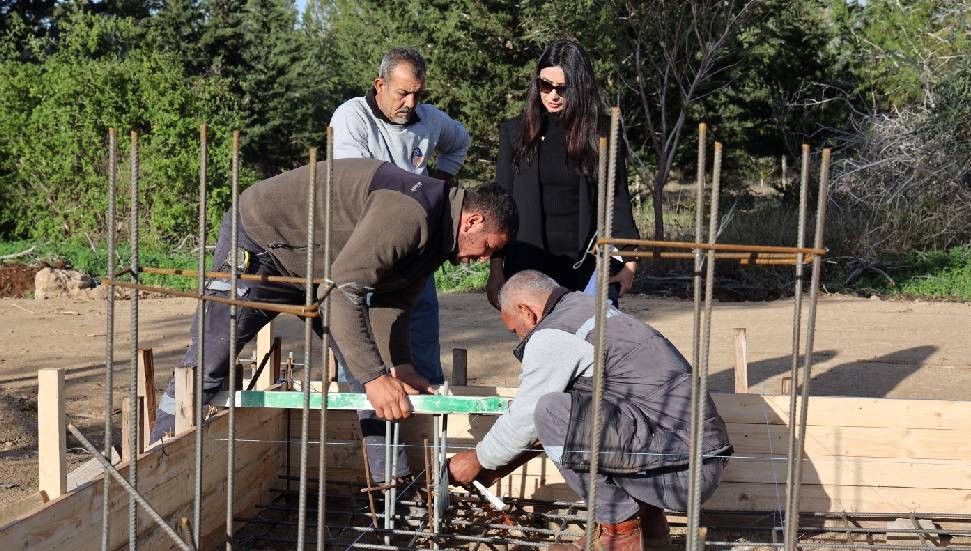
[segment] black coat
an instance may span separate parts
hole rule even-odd
[[[537,259],[549,255],[544,243],[544,235],[547,222],[544,218],[542,197],[540,191],[538,156],[529,161],[524,159],[519,162],[518,170],[513,166],[515,137],[520,119],[516,117],[500,124],[500,139],[496,170],[497,183],[511,193],[517,206],[519,215],[519,229],[516,240],[508,245],[500,254],[504,259],[504,271],[507,277],[524,269],[542,269]],[[579,179],[578,240],[574,257],[555,264],[566,265],[568,270],[572,263],[581,260],[596,229],[597,193],[596,178],[589,178],[581,175]],[[627,183],[626,158],[626,148],[622,147],[618,153],[612,237],[639,239],[639,233],[633,218],[630,196]],[[593,269],[593,259],[589,255],[577,274],[572,274],[568,277],[557,277],[565,274],[549,273],[564,270],[555,268],[542,270],[572,290],[582,289],[582,285],[568,283],[565,279],[585,283]]]

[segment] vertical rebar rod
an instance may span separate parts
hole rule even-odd
[[[327,408],[329,383],[330,315],[330,299],[328,294],[321,305],[322,341],[322,377],[323,393],[321,401],[319,441],[317,531],[316,538],[318,551],[323,551],[326,545],[325,536],[327,463],[326,448]],[[323,248],[323,277],[326,285],[330,281],[331,271],[332,189],[333,167],[333,127],[328,127],[326,133],[326,167],[324,189],[324,224],[325,228]],[[369,498],[373,501],[373,494],[369,493]]]
[[[130,421],[129,440],[129,480],[132,487],[137,490],[137,462],[139,434],[142,430],[142,425],[139,421],[139,403],[137,395],[138,373],[138,291],[133,288],[130,292],[131,311],[130,332],[130,348],[129,417]],[[138,180],[139,170],[138,133],[133,130],[130,134],[131,143],[130,158],[130,266],[133,279],[137,282],[139,258],[138,251]],[[129,493],[129,549],[133,550],[137,549],[137,518],[138,506],[134,496]]]
[[[586,500],[588,505],[586,529],[585,533],[586,549],[594,549],[594,540],[596,532],[596,484],[599,466],[600,443],[602,431],[602,405],[604,390],[604,374],[606,343],[606,320],[609,278],[609,266],[611,250],[610,245],[598,245],[597,250],[596,284],[597,296],[596,320],[595,324],[596,336],[593,381],[593,406],[592,431],[590,445],[590,470]],[[611,115],[606,186],[599,186],[603,194],[603,212],[602,227],[598,233],[606,240],[612,236],[613,209],[617,171],[623,167],[617,167],[617,160],[620,111],[618,107],[611,107]]]
[[[704,264],[704,252],[699,248],[693,250],[694,255],[693,278],[692,358],[691,391],[694,398],[699,394],[701,360],[700,355],[702,308],[702,271]],[[698,140],[695,215],[695,243],[699,245],[702,241],[702,234],[704,226],[704,211],[707,158],[707,127],[705,123],[699,123],[698,130]],[[698,416],[698,402],[693,398],[690,406],[690,423],[693,439]],[[688,533],[700,523],[700,519],[692,519],[693,510],[689,506],[688,517]]]
[[[598,176],[597,209],[596,228],[595,232],[598,237],[602,235],[604,214],[604,194],[603,189],[605,188],[607,179],[608,151],[608,141],[607,137],[600,136],[598,146],[599,146],[598,155]]]
[[[307,501],[309,420],[310,414],[310,375],[312,367],[311,341],[313,333],[313,319],[308,317],[304,319],[304,344],[303,399],[301,433],[300,466],[300,480],[299,485],[297,549],[304,549],[306,525]],[[315,227],[317,148],[310,148],[309,153],[307,192],[307,241],[305,273],[306,278],[305,289],[305,306],[311,306],[314,301],[314,289]]]
[[[393,423],[391,471],[393,476],[397,473],[398,461],[398,455],[400,432],[399,434],[400,423]],[[395,525],[394,519],[396,511],[397,488],[393,485],[390,489],[390,508],[388,512],[389,520],[389,528],[394,531]]]
[[[388,486],[392,483],[392,464],[391,466],[393,452],[392,445],[392,434],[393,430],[391,421],[385,421],[384,460],[384,488],[383,492],[384,504],[384,516],[383,529],[390,530],[391,503],[390,500],[391,490]],[[390,536],[386,534],[384,538],[385,545],[390,545]]]
[[[434,415],[433,420],[433,442],[432,461],[434,488],[434,507],[431,515],[432,521],[432,532],[434,537],[432,543],[432,549],[438,549],[438,537],[440,524],[439,511],[439,500],[441,496],[439,491],[441,483],[441,466],[439,461],[440,457],[438,452],[439,448],[440,432],[440,415]]]
[[[710,352],[712,307],[715,261],[715,250],[708,250],[706,263],[704,312],[700,347],[700,362],[695,368],[697,384],[693,386],[692,401],[693,422],[691,429],[691,447],[689,459],[690,479],[689,488],[687,540],[687,549],[691,551],[701,551],[705,544],[700,535],[701,481],[702,477],[704,428],[706,411],[707,383]],[[714,145],[714,158],[708,230],[708,244],[714,244],[717,239],[720,177],[722,156],[722,145],[716,141]]]
[[[791,497],[797,458],[795,454],[796,444],[796,431],[791,429],[796,427],[797,401],[796,397],[799,380],[799,358],[801,327],[803,275],[803,253],[797,253],[795,268],[794,299],[794,306],[792,336],[792,351],[790,371],[790,391],[788,424],[789,428],[786,485],[786,492],[787,500],[784,513],[787,517],[791,514],[798,515],[798,507],[794,508],[792,503],[788,501]],[[809,144],[802,144],[802,162],[800,184],[799,206],[796,247],[802,248],[805,240],[805,223],[807,200],[807,191],[809,175]]]
[[[238,129],[232,132],[231,157],[231,207],[230,211],[231,223],[230,254],[230,298],[237,298],[239,256],[238,255],[238,194],[239,172],[239,145],[240,135]],[[227,472],[225,534],[227,551],[234,548],[233,533],[233,524],[235,504],[236,428],[236,415],[235,398],[229,399],[227,446]],[[237,323],[238,311],[236,305],[231,305],[229,327],[229,390],[233,397],[237,387],[236,373],[237,355]]]
[[[804,352],[799,411],[798,438],[794,452],[798,459],[794,471],[794,477],[788,502],[792,514],[786,515],[785,538],[786,548],[796,550],[799,521],[798,511],[802,474],[802,462],[808,413],[809,384],[813,359],[814,334],[822,259],[814,254],[811,277],[809,305],[807,315],[806,347]],[[829,182],[829,175],[831,151],[827,148],[822,151],[814,244],[815,248],[822,248],[823,241]]]
[[[205,342],[205,314],[206,304],[200,300],[198,307],[197,340],[194,393],[195,440],[194,504],[193,509],[193,543],[197,548],[201,545],[202,485],[203,432],[204,406],[202,402],[204,374]],[[207,126],[203,123],[200,127],[200,162],[199,183],[198,256],[198,294],[201,298],[205,293],[206,243],[206,206],[207,170]]]
[[[103,454],[110,464],[112,455],[112,446],[113,376],[114,336],[114,312],[115,290],[113,283],[108,286],[106,317],[105,382],[104,439]],[[117,173],[117,151],[116,128],[108,128],[108,198],[106,226],[107,236],[107,275],[113,282],[115,271],[115,193]],[[109,550],[110,526],[110,479],[106,476],[103,481],[103,506],[101,544],[102,551]]]
[[[695,219],[695,243],[701,243],[702,236],[706,158],[707,128],[705,123],[699,123],[698,132],[699,131],[697,161]],[[703,254],[701,249],[694,249],[693,297],[692,356],[692,365],[696,368],[699,364],[700,329],[701,323],[701,273],[703,262]]]

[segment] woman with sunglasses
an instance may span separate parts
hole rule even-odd
[[[540,57],[528,89],[523,114],[500,125],[500,141],[496,172],[497,182],[512,194],[519,211],[518,238],[492,259],[487,291],[490,302],[498,309],[498,292],[507,278],[520,271],[531,269],[543,272],[568,289],[593,291],[594,256],[587,254],[596,229],[598,149],[599,137],[607,135],[608,122],[590,60],[579,44],[568,40],[557,40]],[[639,234],[633,219],[625,166],[626,151],[622,147],[618,152],[613,231],[613,237],[638,238]],[[637,264],[614,261],[611,271],[611,301],[615,303],[632,285]]]

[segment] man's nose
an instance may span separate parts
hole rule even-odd
[[[404,106],[410,109],[414,109],[417,103],[417,96],[413,94],[410,94],[405,97],[404,102]]]

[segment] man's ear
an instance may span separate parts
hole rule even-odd
[[[381,92],[383,90],[384,86],[385,83],[383,78],[379,77],[377,77],[374,81],[374,87],[377,92]]]
[[[467,217],[464,224],[466,231],[470,230],[474,226],[484,223],[484,216],[480,213],[476,212],[472,212]]]
[[[526,304],[521,303],[517,305],[517,307],[521,313],[529,323],[530,326],[535,326],[538,321],[538,317],[536,313]]]

